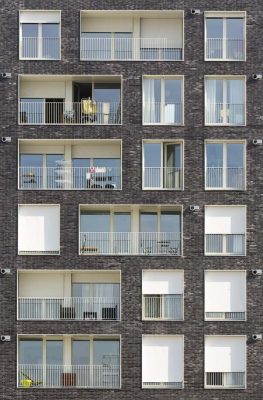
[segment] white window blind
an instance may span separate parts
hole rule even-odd
[[[183,336],[156,336],[146,335],[143,336],[142,349],[142,382],[183,382]]]
[[[205,372],[245,372],[245,366],[246,340],[245,336],[206,336],[205,341]]]
[[[245,234],[246,220],[246,210],[245,206],[206,206],[205,211],[205,234]]]
[[[142,290],[142,294],[182,294],[184,286],[184,276],[183,271],[154,271],[151,270],[147,271],[143,271]]]
[[[19,253],[27,252],[54,253],[58,253],[60,248],[60,210],[59,205],[19,205],[18,226],[18,249]]]
[[[20,23],[60,23],[60,12],[58,11],[21,11],[20,14]]]

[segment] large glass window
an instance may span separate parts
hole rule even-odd
[[[172,77],[166,78],[143,78],[143,122],[146,124],[183,124],[183,82],[181,78]]]
[[[205,119],[206,125],[245,125],[245,80],[241,78],[222,78],[207,78],[205,84]]]
[[[228,17],[224,18],[208,17],[206,19],[206,59],[217,60],[244,60],[245,56],[245,29],[244,18],[240,18],[236,17],[234,18]]]

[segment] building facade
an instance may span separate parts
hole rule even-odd
[[[0,44],[1,158],[0,184],[1,258],[0,294],[0,398],[27,400],[85,398],[110,400],[157,399],[261,399],[263,377],[262,248],[263,205],[262,145],[263,112],[261,104],[263,51],[261,46],[263,6],[260,1],[201,1],[195,7],[188,1],[84,1],[2,1],[0,7],[1,40]]]

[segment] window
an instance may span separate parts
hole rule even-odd
[[[245,125],[246,121],[245,114],[245,79],[241,77],[231,77],[227,78],[223,77],[207,77],[205,80],[205,125]]]
[[[183,388],[184,371],[184,361],[183,336],[161,335],[144,335],[142,339],[142,388],[181,389]]]
[[[143,77],[143,124],[178,125],[183,125],[183,78],[181,77],[165,76],[167,77]]]
[[[211,189],[218,190],[222,189],[237,190],[245,190],[245,147],[244,143],[232,142],[210,142],[206,142],[205,147],[206,167],[205,171],[206,179],[206,189]]]
[[[246,251],[245,249],[246,237],[246,206],[205,206],[205,255],[231,255],[240,256],[245,255]]]
[[[183,167],[182,169],[183,161],[183,145],[179,142],[145,142],[143,144],[143,189],[182,189],[183,185]]]
[[[60,59],[60,11],[20,11],[20,59],[38,59],[55,60]]]
[[[143,319],[150,320],[183,320],[183,302],[184,280],[184,275],[183,271],[168,271],[162,270],[158,271],[148,270],[144,270],[142,277],[143,312]]]
[[[246,336],[229,336],[205,336],[205,388],[210,388],[223,389],[225,388],[230,389],[244,389],[246,384]]]
[[[205,320],[226,320],[237,321],[246,319],[246,271],[205,271]]]
[[[96,60],[127,60],[132,59],[132,32],[82,32],[81,37],[81,59]]]
[[[245,61],[245,22],[244,13],[232,13],[227,16],[220,13],[211,13],[207,12],[205,20],[205,42],[206,60],[212,60]]]
[[[60,209],[59,205],[19,205],[18,213],[18,254],[59,254],[60,250]]]

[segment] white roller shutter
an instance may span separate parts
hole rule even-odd
[[[184,286],[184,276],[183,271],[154,271],[151,270],[147,271],[143,271],[142,288],[142,294],[182,294]]]
[[[60,11],[20,11],[20,23],[60,23]]]
[[[205,234],[245,234],[246,224],[246,210],[245,206],[205,206]]]

